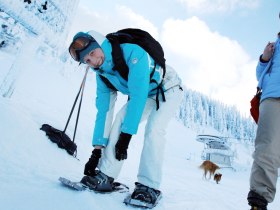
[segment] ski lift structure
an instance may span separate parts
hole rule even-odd
[[[204,143],[204,148],[201,155],[202,160],[209,160],[217,164],[222,168],[232,168],[234,153],[231,148],[231,144],[226,137],[222,137],[211,135],[197,135],[196,140],[199,142]]]

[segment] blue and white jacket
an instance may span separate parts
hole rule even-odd
[[[259,60],[256,70],[256,74],[258,82],[258,86],[262,89],[261,101],[262,101],[267,98],[279,98],[280,96],[280,39],[278,38],[275,43],[275,48],[274,53],[272,57],[269,62],[265,63],[260,62]]]
[[[94,31],[90,31],[89,34],[93,36],[102,48],[105,56],[104,62],[98,70],[91,69],[96,72],[97,89],[96,96],[96,102],[97,112],[93,137],[92,144],[93,146],[100,145],[105,147],[107,145],[112,123],[115,102],[117,95],[116,91],[109,88],[98,75],[101,75],[107,79],[117,90],[124,94],[129,96],[126,114],[123,122],[121,126],[121,131],[132,135],[137,133],[138,126],[140,122],[145,105],[148,97],[154,97],[156,93],[154,89],[158,86],[154,83],[150,83],[150,74],[154,67],[154,62],[147,52],[143,50],[139,45],[124,43],[126,44],[121,44],[124,58],[129,68],[128,81],[124,80],[117,71],[112,70],[113,64],[111,53],[112,49],[110,42],[102,35]],[[165,91],[172,87],[181,85],[181,81],[176,72],[168,66],[166,72],[163,82],[163,90]],[[152,78],[159,83],[162,81],[163,72],[161,67],[157,66]]]

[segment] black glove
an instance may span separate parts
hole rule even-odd
[[[99,160],[101,156],[101,149],[94,149],[92,152],[92,154],[90,158],[89,157],[89,161],[85,164],[84,173],[86,175],[91,176],[95,175],[95,170],[98,164]]]
[[[130,140],[132,136],[133,135],[129,134],[121,132],[118,140],[115,146],[115,151],[116,159],[120,161],[123,160],[127,159],[127,151]]]

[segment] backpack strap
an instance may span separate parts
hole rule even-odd
[[[100,79],[105,83],[107,87],[115,91],[118,91],[108,79],[101,75],[99,75]]]
[[[163,95],[162,96],[162,99],[165,103],[166,101],[164,91],[162,87],[163,77],[161,82],[160,83],[159,85],[158,82],[156,80],[152,79],[153,75],[154,75],[155,71],[157,65],[155,61],[154,67],[151,73],[150,78],[150,83],[156,83],[157,87],[154,89],[152,90],[157,90],[156,95],[156,110],[160,109],[159,108],[159,94]],[[163,73],[165,73],[164,71]]]
[[[124,59],[122,50],[120,46],[120,43],[117,37],[117,34],[111,33],[112,34],[108,34],[106,37],[109,41],[111,43],[112,49],[112,54],[113,64],[114,62],[113,70],[117,70],[118,72],[121,76],[123,78],[127,81],[128,79],[128,73],[129,69]]]
[[[156,95],[156,110],[160,109],[159,108],[159,96],[160,94],[162,95],[162,99],[165,103],[166,101],[164,91],[162,87],[162,81],[154,90],[156,89],[157,90]],[[158,84],[156,80],[152,79],[154,80],[151,80],[151,83],[155,83]]]
[[[150,74],[150,81],[151,81],[156,69],[156,65],[157,65],[155,61],[154,66],[154,67],[151,73]]]

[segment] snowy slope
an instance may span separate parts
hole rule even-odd
[[[48,140],[43,132],[38,129],[44,123],[48,123],[59,129],[63,129],[83,76],[83,67],[77,67],[69,65],[64,66],[52,60],[43,59],[39,56],[22,71],[18,79],[14,93],[10,99],[0,98],[0,182],[0,208],[10,210],[47,210],[52,209],[67,210],[86,209],[105,210],[112,209],[116,210],[133,209],[124,205],[122,202],[126,194],[117,193],[104,195],[87,192],[75,192],[62,187],[58,181],[58,177],[63,176],[79,181],[83,175],[83,168],[91,152],[91,139],[95,113],[94,101],[95,93],[95,78],[93,73],[88,74],[80,121],[76,138],[78,146],[78,160],[70,156]],[[241,145],[236,145],[237,170],[225,169],[221,171],[223,175],[221,183],[217,185],[213,180],[207,181],[202,179],[202,172],[198,167],[201,163],[200,155],[204,145],[195,140],[196,133],[186,128],[175,119],[170,122],[167,132],[168,143],[166,147],[163,180],[162,184],[163,198],[155,209],[182,210],[235,210],[248,209],[246,198],[248,190],[248,182],[250,169],[252,148]],[[141,124],[138,135],[134,137],[129,149],[128,159],[118,180],[128,185],[132,192],[136,178],[140,152],[142,144],[144,124]],[[14,61],[12,57],[0,52],[1,65],[7,66]],[[278,194],[274,202],[269,209],[278,210],[280,205],[280,197]],[[72,137],[74,123],[72,120],[67,134]],[[122,96],[118,103],[118,108],[126,98]]]

